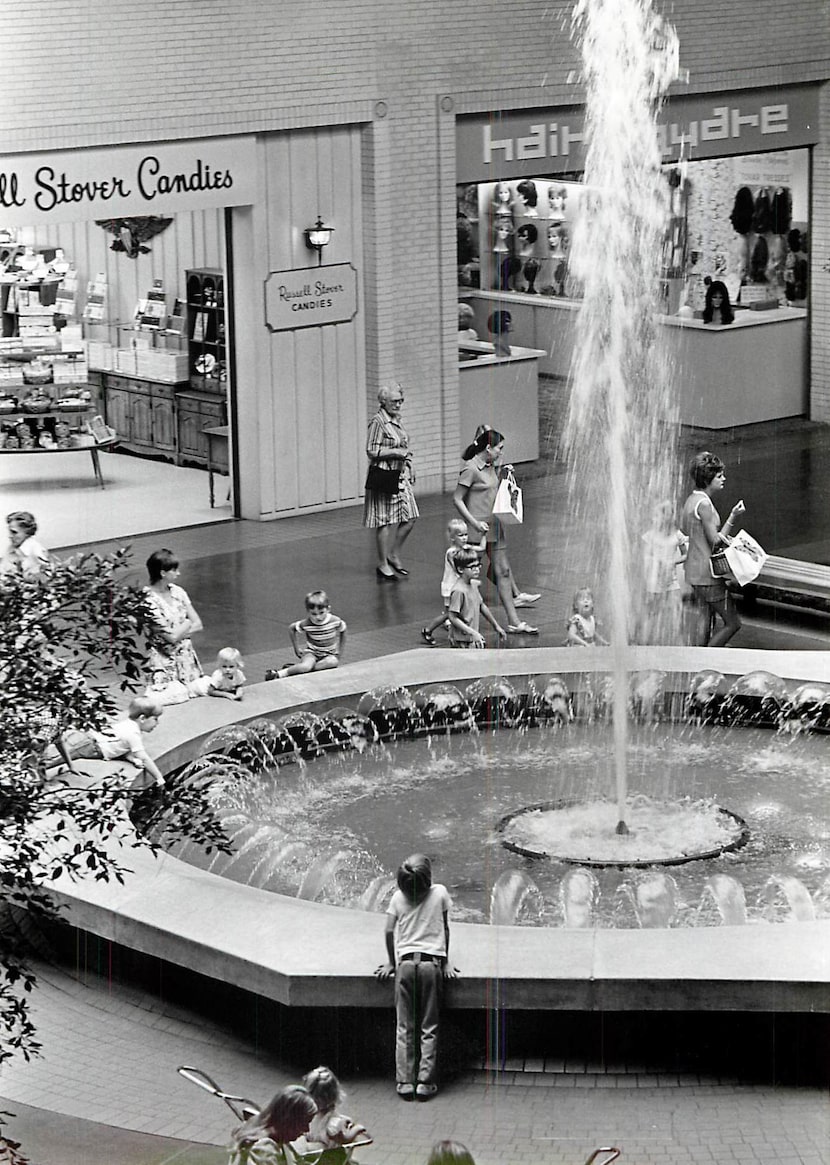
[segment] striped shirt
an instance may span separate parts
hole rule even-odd
[[[339,656],[341,648],[341,636],[347,631],[347,626],[344,620],[328,611],[324,623],[315,623],[308,616],[294,625],[297,629],[305,635],[309,651],[318,659],[328,656]]]

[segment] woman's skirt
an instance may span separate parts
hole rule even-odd
[[[399,491],[393,495],[383,495],[370,490],[366,491],[364,504],[363,525],[368,528],[373,528],[412,521],[419,517],[419,511],[411,483],[403,476]]]

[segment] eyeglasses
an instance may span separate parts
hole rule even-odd
[[[404,404],[404,397],[399,398],[392,398],[387,402],[390,404]]]
[[[313,611],[324,611],[328,610],[328,605],[314,604],[308,606],[308,610]]]

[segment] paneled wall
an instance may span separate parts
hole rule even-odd
[[[186,212],[175,214],[171,226],[148,242],[151,251],[132,260],[124,253],[110,250],[115,236],[92,222],[78,222],[31,228],[19,228],[20,242],[38,246],[61,247],[78,273],[79,288],[78,307],[80,314],[85,303],[87,282],[101,271],[107,278],[107,314],[111,323],[128,323],[132,321],[138,299],[145,298],[155,279],[161,279],[167,296],[168,309],[172,309],[174,297],[185,298],[185,270],[191,267],[224,266],[224,211],[208,210],[199,213]]]
[[[361,133],[357,126],[263,136],[257,145],[262,195],[252,213],[234,212],[234,238],[239,441],[243,516],[269,516],[357,500],[365,474],[366,400],[363,235],[361,187]],[[326,265],[351,262],[357,270],[358,308],[354,321],[290,331],[270,332],[264,322],[264,282],[269,272],[309,268],[309,280],[325,277]],[[323,256],[324,267],[317,269],[317,254],[307,248],[303,232],[319,215],[336,230]]]

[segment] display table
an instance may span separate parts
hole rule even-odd
[[[79,445],[70,447],[46,449],[41,448],[17,449],[0,448],[0,456],[24,455],[33,456],[89,452],[92,462],[95,480],[101,488],[106,488],[99,460],[99,450],[110,448],[118,443],[118,437],[112,437],[97,443],[90,437],[91,444],[87,445]]]
[[[229,425],[205,427],[202,431],[207,443],[207,466],[209,482],[209,491],[210,507],[214,509],[214,473],[218,472],[227,474],[229,470],[228,445],[229,439]]]
[[[459,400],[462,425],[462,439],[472,441],[476,425],[483,423],[505,434],[505,459],[512,463],[535,461],[539,456],[538,360],[545,354],[542,350],[512,345],[510,356],[497,356],[491,343],[466,341],[459,345]]]
[[[660,315],[656,317],[674,360],[680,423],[714,429],[803,415],[809,410],[807,310],[803,308],[786,307],[768,311],[736,310],[734,324],[722,327],[704,324],[702,320]],[[561,378],[569,377],[580,302],[547,296],[459,288],[459,298],[473,306],[476,330],[486,332],[487,316],[498,307],[510,311],[512,324],[511,339],[540,351],[538,365],[540,373]]]

